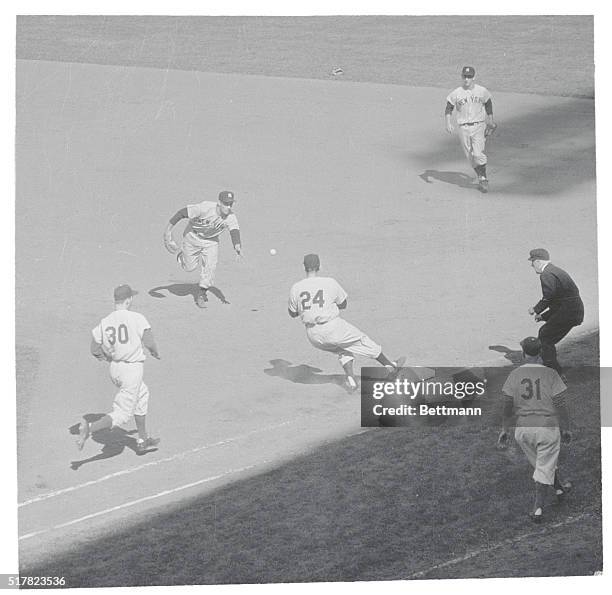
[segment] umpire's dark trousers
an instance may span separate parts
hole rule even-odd
[[[577,303],[572,303],[573,308],[562,308],[553,314],[539,330],[538,335],[542,345],[541,353],[543,364],[554,369],[561,375],[562,370],[557,358],[557,353],[555,345],[565,337],[573,327],[580,325],[583,321],[584,317],[584,309],[581,301]]]

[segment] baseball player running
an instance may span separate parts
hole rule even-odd
[[[571,441],[571,434],[569,430],[569,417],[564,396],[567,387],[555,370],[540,363],[541,341],[535,337],[527,337],[521,343],[525,363],[511,372],[502,388],[505,397],[504,416],[501,433],[498,438],[499,448],[506,448],[508,443],[510,420],[516,415],[515,439],[534,468],[533,479],[535,483],[535,502],[531,517],[534,522],[541,522],[543,515],[544,497],[549,486],[553,487],[558,498],[562,498],[571,488],[571,483],[561,481],[557,465],[561,440],[567,443]]]
[[[384,354],[381,347],[361,331],[340,317],[338,311],[346,309],[348,295],[335,279],[327,277],[319,277],[320,260],[317,254],[309,254],[304,257],[303,262],[307,277],[294,284],[290,291],[288,307],[289,314],[293,319],[299,316],[305,326],[308,339],[314,347],[337,354],[346,376],[344,386],[347,391],[354,392],[358,386],[354,373],[353,364],[355,355],[371,357],[387,368],[390,375],[399,372],[399,363],[390,361]]]
[[[199,293],[196,299],[196,305],[201,308],[205,308],[208,300],[207,292],[214,284],[214,279],[218,258],[219,237],[225,229],[229,229],[234,249],[239,257],[241,254],[241,245],[239,224],[236,215],[232,212],[235,196],[232,191],[221,191],[218,197],[218,202],[206,201],[182,208],[171,218],[164,233],[164,243],[169,252],[176,255],[178,262],[184,271],[192,272],[200,265]],[[182,245],[180,249],[173,239],[172,234],[173,227],[180,221],[186,218],[190,219],[183,234]]]
[[[456,109],[456,118],[462,147],[470,165],[476,173],[480,191],[484,193],[488,192],[488,181],[486,171],[487,157],[484,153],[486,138],[498,127],[493,118],[492,96],[485,87],[474,84],[475,70],[472,66],[465,66],[462,71],[463,84],[448,95],[445,112],[446,129],[449,134],[453,134],[452,112]]]
[[[100,361],[110,361],[110,374],[112,382],[120,389],[114,399],[112,412],[91,423],[84,418],[80,425],[77,445],[80,451],[90,435],[98,431],[127,423],[133,415],[136,424],[138,435],[136,450],[138,454],[143,454],[159,444],[159,439],[148,437],[145,422],[148,409],[149,389],[143,381],[143,363],[146,357],[143,348],[143,344],[154,358],[161,359],[149,323],[142,314],[130,310],[135,292],[127,285],[121,285],[114,290],[115,310],[101,321],[92,331],[91,353]]]

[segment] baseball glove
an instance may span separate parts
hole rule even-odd
[[[171,234],[164,234],[164,244],[167,250],[172,254],[176,254],[179,250],[178,246],[174,240],[173,239]]]
[[[497,124],[493,123],[490,123],[486,125],[485,133],[485,137],[489,137],[490,136],[495,132],[497,128]]]

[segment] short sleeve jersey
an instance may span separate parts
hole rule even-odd
[[[137,312],[123,309],[116,310],[102,320],[92,331],[93,338],[98,344],[102,344],[106,351],[111,354],[112,360],[132,363],[144,361],[146,357],[142,345],[142,338],[144,331],[151,328],[145,317]]]
[[[342,303],[348,298],[347,294],[335,279],[326,277],[308,277],[294,284],[290,291],[288,308],[291,312],[299,314],[302,322],[306,325],[322,324],[334,319],[339,316],[338,304]]]
[[[192,232],[201,239],[216,239],[226,229],[232,230],[239,229],[238,219],[234,213],[230,213],[227,217],[223,217],[218,213],[217,208],[218,203],[210,201],[204,201],[194,205],[187,205],[187,209],[189,221],[184,233]]]
[[[502,388],[502,392],[513,399],[514,409],[517,416],[517,426],[534,426],[553,427],[558,426],[558,418],[556,409],[553,401],[553,397],[560,394],[566,390],[566,386],[557,372],[553,369],[540,364],[524,364],[511,372]]]
[[[475,84],[472,89],[466,89],[459,87],[452,91],[447,98],[447,102],[453,105],[456,110],[456,118],[458,124],[472,123],[485,121],[486,117],[486,112],[484,106],[492,97],[490,93],[485,87]]]

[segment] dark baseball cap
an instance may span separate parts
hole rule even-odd
[[[123,284],[115,288],[114,293],[114,300],[117,302],[121,302],[132,296],[137,294],[138,292],[134,290],[127,284]]]
[[[462,70],[462,77],[474,78],[475,74],[475,70],[474,67],[470,66],[464,66]]]
[[[303,261],[305,269],[310,270],[318,270],[320,267],[320,260],[318,254],[309,254],[305,256]]]
[[[526,355],[535,356],[539,354],[541,350],[541,344],[540,339],[536,337],[531,336],[527,337],[520,342],[521,347]]]
[[[530,254],[528,260],[532,261],[537,259],[538,260],[550,260],[549,252],[545,249],[541,248],[530,250]]]
[[[223,191],[219,193],[218,199],[221,203],[225,205],[230,206],[234,203],[235,199],[235,194],[231,191]]]

